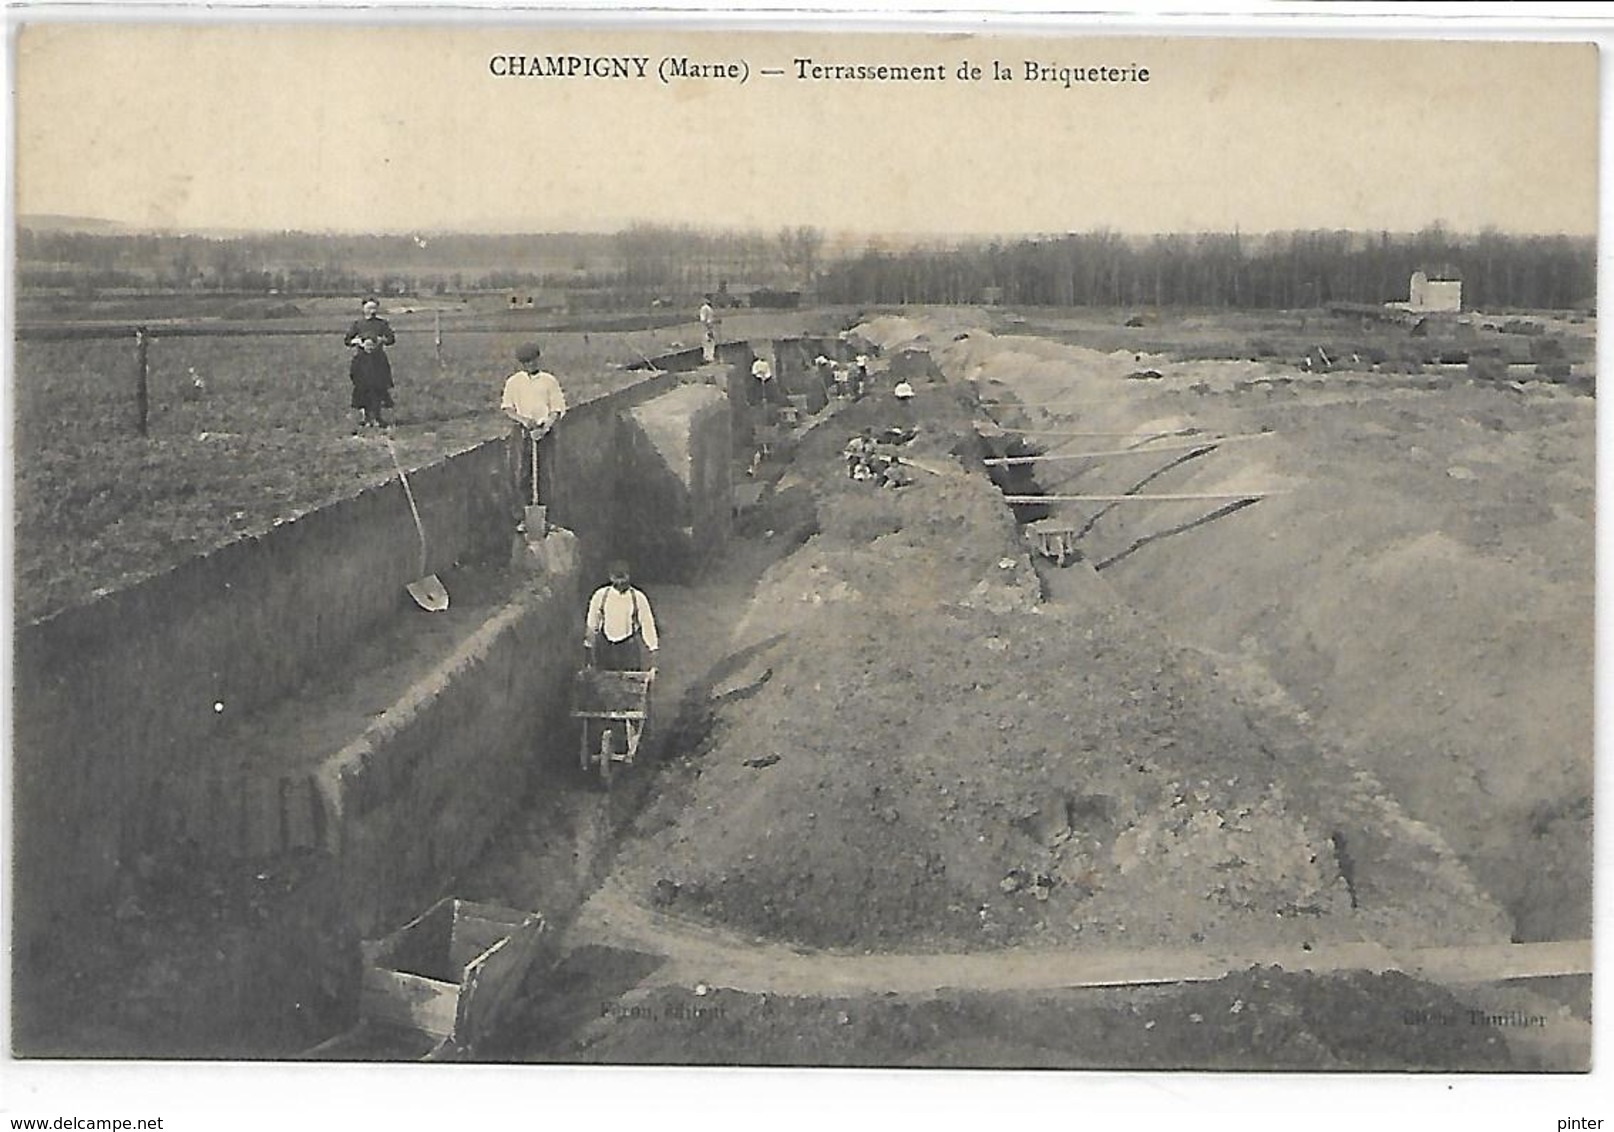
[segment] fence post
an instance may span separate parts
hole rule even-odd
[[[440,370],[444,368],[442,331],[441,320],[441,310],[434,312],[434,339],[437,364]]]
[[[148,334],[146,326],[140,326],[135,329],[136,351],[136,398],[137,426],[139,434],[144,438],[148,433],[148,414],[149,404],[148,381],[149,368],[148,363]]]

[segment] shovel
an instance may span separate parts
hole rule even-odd
[[[406,585],[407,592],[420,609],[430,612],[443,611],[449,609],[449,595],[442,581],[434,574],[427,573],[427,545],[423,526],[415,499],[405,471],[399,461],[390,436],[384,438],[387,449],[396,469],[403,487],[416,528],[420,546],[420,578]]]
[[[633,351],[641,357],[649,368],[649,375],[652,377],[664,376],[666,371],[661,370],[653,360],[644,352],[636,346],[633,346]]]
[[[542,538],[547,532],[547,506],[539,504],[539,438],[529,433],[531,477],[529,504],[525,509],[524,524],[529,537]]]

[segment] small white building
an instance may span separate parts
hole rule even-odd
[[[1405,309],[1417,312],[1459,312],[1462,308],[1462,284],[1455,272],[1444,271],[1432,276],[1421,270],[1413,272],[1409,284],[1409,299]]]

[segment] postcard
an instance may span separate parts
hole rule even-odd
[[[1591,1070],[1599,46],[1569,37],[1173,34],[1087,22],[899,28],[502,12],[307,11],[208,20],[15,13],[11,408],[13,587],[11,990],[13,1068],[140,1060],[341,1065],[350,1079],[424,1060],[496,1064],[516,1091],[574,1065],[1253,1073],[1579,1075]]]

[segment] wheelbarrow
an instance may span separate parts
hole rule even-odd
[[[651,692],[656,670],[614,670],[586,667],[578,671],[574,684],[572,717],[580,721],[580,768],[585,771],[598,770],[602,783],[609,785],[615,764],[633,765],[650,716]]]
[[[1063,568],[1080,556],[1076,546],[1078,535],[1077,529],[1072,523],[1049,519],[1042,519],[1026,524],[1024,528],[1025,537],[1034,552]]]

